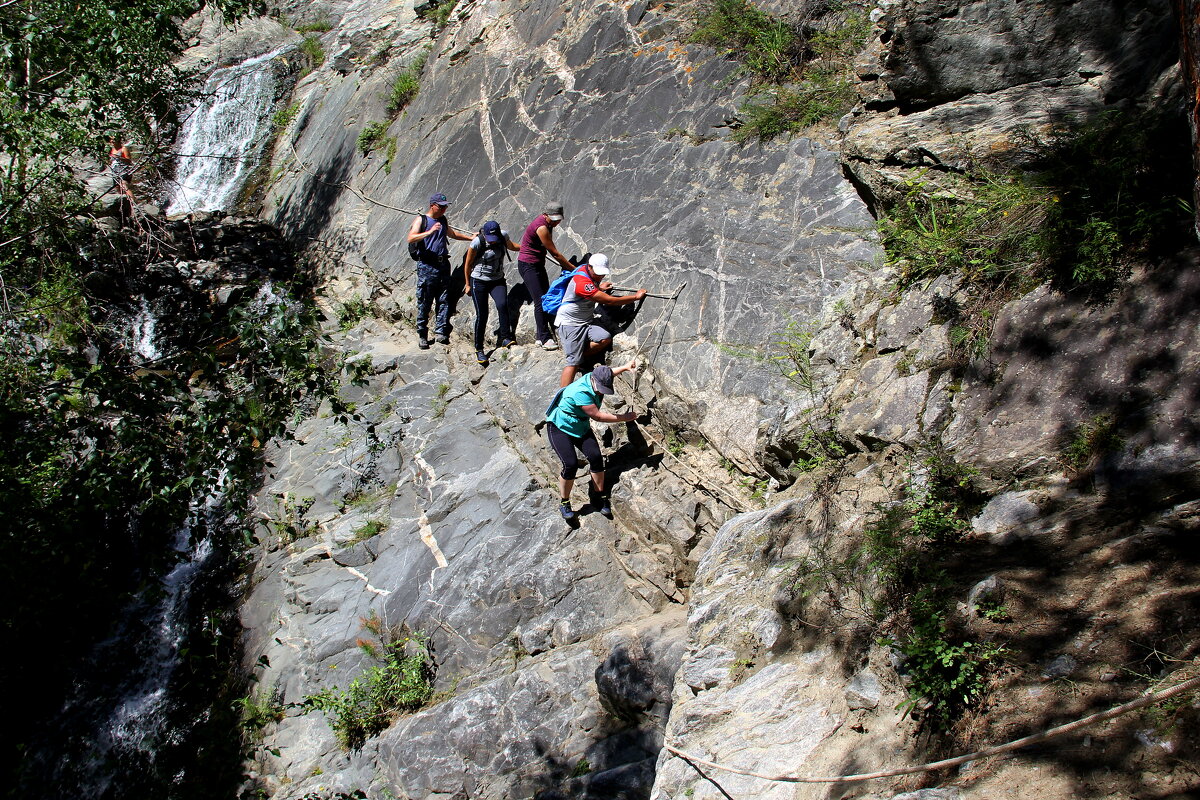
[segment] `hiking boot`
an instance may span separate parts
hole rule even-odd
[[[545,350],[550,351],[557,350],[559,346],[556,341],[552,339],[548,339],[540,343],[540,346]]]
[[[446,345],[450,344],[450,340],[448,335],[444,334],[437,334],[436,339],[437,343],[441,344]]]
[[[419,349],[424,350],[429,350],[430,344],[425,335],[419,336],[418,345]]]
[[[607,494],[602,494],[594,497],[593,501],[599,514],[607,518],[612,519],[612,513],[609,498]]]
[[[478,350],[476,353],[477,363],[482,366],[487,366],[489,362],[487,356],[483,350]]]
[[[577,520],[578,513],[572,510],[570,506],[569,500],[560,500],[560,513],[565,522],[571,523]]]

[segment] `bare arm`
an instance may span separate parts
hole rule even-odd
[[[598,422],[607,423],[627,422],[632,421],[636,418],[636,414],[632,411],[626,412],[624,414],[618,415],[603,411],[602,412],[595,404],[582,406],[582,410],[592,419]]]
[[[646,290],[640,288],[635,294],[626,296],[614,296],[602,291],[598,291],[589,298],[604,305],[615,306],[630,304],[640,301],[646,294]]]
[[[520,245],[516,244],[510,239],[505,241],[508,249],[515,252],[520,250]]]
[[[541,242],[546,249],[548,253],[554,257],[564,269],[573,269],[574,265],[571,264],[568,259],[561,254],[554,245],[551,232],[548,226],[544,225],[538,228],[536,232]]]
[[[618,367],[613,368],[613,373],[614,377],[628,371],[636,371],[637,367],[637,360],[636,356],[628,362],[628,363]]]
[[[451,226],[447,223],[448,236],[451,238],[462,241],[472,241],[475,237],[475,233],[463,233]]]
[[[423,232],[420,229],[422,221],[422,217],[416,217],[412,222],[407,238],[407,243],[413,243],[424,239],[441,229],[441,222],[436,222]]]
[[[474,262],[476,258],[476,252],[474,248],[468,247],[466,253],[464,264],[465,294],[471,294],[471,275]]]

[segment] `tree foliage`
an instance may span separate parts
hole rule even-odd
[[[107,154],[107,136],[118,133],[152,146],[175,121],[176,110],[194,89],[196,75],[175,64],[185,44],[179,25],[204,6],[196,0],[9,0],[0,3],[0,149],[0,274],[4,276],[6,294],[21,293],[42,276],[47,262],[70,252],[71,227],[61,225],[91,203],[80,187],[82,157]],[[249,11],[254,0],[218,0],[212,5],[229,19]]]

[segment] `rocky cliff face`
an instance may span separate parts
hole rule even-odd
[[[408,5],[328,4],[324,64],[299,81],[261,193],[262,213],[310,253],[325,275],[331,319],[344,301],[366,302],[373,316],[329,332],[360,384],[344,390],[355,418],[317,413],[296,425],[295,441],[275,442],[260,503],[262,549],[243,610],[248,660],[263,693],[296,705],[268,728],[254,767],[267,794],[287,799],[364,791],[369,797],[775,797],[1020,797],[1033,785],[1052,797],[1135,795],[1157,780],[1165,797],[1196,789],[1168,760],[1196,742],[1136,717],[1034,756],[901,782],[802,786],[696,769],[661,745],[762,774],[838,775],[920,763],[931,752],[902,706],[911,672],[856,613],[854,585],[827,588],[815,600],[802,591],[799,565],[844,563],[866,528],[930,479],[930,452],[969,471],[974,518],[952,565],[963,608],[948,623],[1009,647],[1008,667],[989,684],[989,713],[969,714],[955,731],[955,745],[995,743],[1127,698],[1196,655],[1195,559],[1183,554],[1195,528],[1197,289],[1194,255],[1138,267],[1118,293],[1099,305],[1040,286],[998,303],[988,346],[964,353],[944,307],[967,290],[950,276],[898,293],[869,213],[909,179],[943,180],[981,160],[1023,164],[1022,136],[1109,108],[1165,105],[1177,96],[1172,22],[1165,1],[1134,10],[1118,3],[881,2],[869,46],[859,59],[862,103],[833,133],[740,147],[726,137],[746,84],[730,61],[686,41],[688,7],[528,2],[459,4],[436,36]],[[554,507],[555,461],[535,429],[561,368],[556,355],[520,346],[478,369],[468,346],[470,312],[463,302],[450,348],[419,352],[411,329],[413,270],[403,243],[408,222],[434,189],[451,195],[453,222],[470,230],[491,217],[517,232],[551,199],[568,208],[556,238],[564,252],[608,252],[624,285],[647,285],[679,299],[648,302],[617,342],[616,358],[645,355],[650,368],[620,388],[621,402],[651,412],[645,425],[605,433],[615,478],[615,522],[588,513],[578,531],[562,527]],[[440,700],[347,753],[304,697],[352,681],[370,662],[356,643],[374,623],[430,636]],[[418,96],[395,120],[385,110],[391,80],[431,42]],[[1119,432],[1081,460],[1064,454],[1072,441],[1117,420]],[[359,151],[359,134],[373,121],[386,124],[369,155]],[[813,419],[826,420],[835,454],[813,443]],[[776,357],[801,361],[802,383],[780,374]],[[983,592],[1005,613],[973,614]],[[518,336],[532,338],[527,305]]]

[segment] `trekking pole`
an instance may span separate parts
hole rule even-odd
[[[646,292],[646,296],[659,299],[676,300],[683,287],[682,286],[672,295],[665,295]],[[637,291],[636,289],[627,287],[613,287],[613,291],[618,291],[633,292]]]

